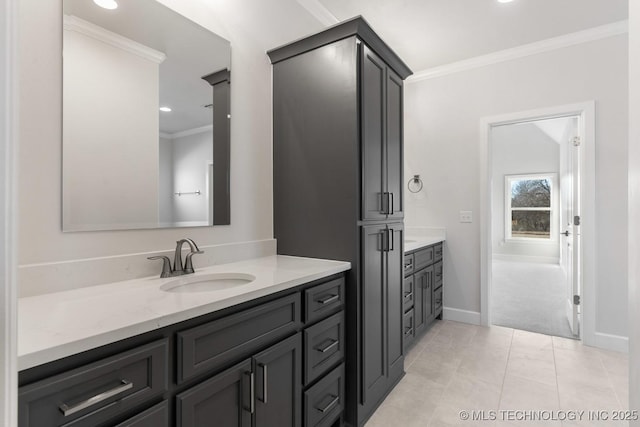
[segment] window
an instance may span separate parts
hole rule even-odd
[[[555,201],[555,174],[539,174],[535,175],[505,175],[505,198],[506,206],[505,213],[506,239],[547,241],[555,240],[556,232],[555,220],[556,216]]]

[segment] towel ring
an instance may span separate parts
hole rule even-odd
[[[423,182],[420,178],[420,175],[414,175],[414,177],[408,181],[408,188],[411,193],[417,193],[421,191],[423,187]]]

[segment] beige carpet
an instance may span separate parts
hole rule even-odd
[[[573,338],[565,312],[565,301],[564,276],[560,265],[493,260],[492,292],[492,324],[562,337]]]

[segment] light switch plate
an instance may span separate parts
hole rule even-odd
[[[472,211],[460,211],[459,215],[459,219],[460,223],[472,223]]]

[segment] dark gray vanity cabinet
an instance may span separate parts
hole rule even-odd
[[[241,363],[228,369],[176,396],[176,402],[177,426],[181,427],[190,426],[202,426],[213,420],[225,426],[236,427],[252,427],[253,403],[251,397],[251,391],[254,386],[254,380],[252,376],[252,361],[248,359]]]
[[[345,275],[340,273],[213,313],[120,341],[24,371],[19,373],[19,427],[206,427],[212,425],[232,427],[336,427],[341,425],[345,406],[345,378],[344,359],[346,344],[344,321],[345,291]]]
[[[352,267],[346,282],[346,415],[347,425],[362,426],[403,375],[403,277],[402,270],[403,226],[403,80],[412,73],[395,53],[382,41],[362,18],[357,17],[316,34],[268,52],[273,65],[274,229],[279,254],[351,261]]]
[[[302,349],[300,333],[291,337],[263,351],[258,354],[186,391],[177,395],[177,427],[206,426],[213,420],[223,426],[234,427],[268,427],[272,426],[295,427],[300,425],[302,408],[300,404]]]
[[[405,300],[404,311],[404,349],[408,348],[427,328],[436,318],[442,318],[442,287],[443,283],[442,242],[437,244],[406,253],[404,259],[405,290],[404,295]],[[405,303],[409,299],[413,300],[411,304]],[[411,282],[411,287],[407,286]]]

